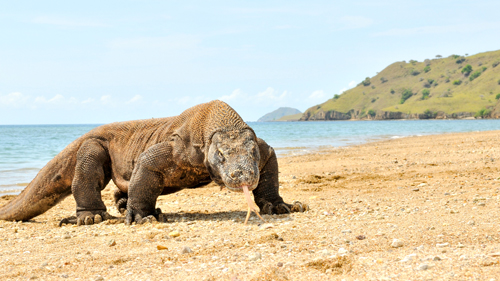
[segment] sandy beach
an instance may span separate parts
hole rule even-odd
[[[300,201],[311,206],[308,212],[274,216],[263,216],[267,223],[263,223],[253,214],[248,226],[243,224],[246,213],[246,204],[242,194],[232,193],[213,184],[205,188],[183,191],[160,198],[157,206],[169,215],[169,222],[127,226],[110,222],[89,226],[56,226],[60,219],[75,214],[75,204],[72,195],[46,213],[28,222],[0,222],[0,279],[7,280],[234,280],[500,280],[500,131],[491,131],[402,138],[318,152],[306,155],[280,158],[280,192],[286,202]],[[110,214],[119,215],[112,203],[112,183],[102,193]],[[13,196],[0,197],[0,204],[4,204]]]

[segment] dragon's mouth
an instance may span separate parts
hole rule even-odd
[[[231,191],[236,192],[244,192],[244,188],[245,188],[249,191],[253,191],[258,186],[254,185],[255,186],[245,185],[233,187],[226,185],[224,186]]]

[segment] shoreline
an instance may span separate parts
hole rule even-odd
[[[488,280],[500,276],[500,169],[500,131],[456,133],[394,139],[357,145],[326,152],[280,158],[280,193],[286,202],[300,201],[309,205],[311,209],[304,213],[274,216],[265,215],[266,225],[252,215],[248,225],[244,225],[246,204],[242,194],[229,192],[213,184],[203,188],[182,191],[159,198],[157,204],[169,218],[169,222],[128,226],[106,222],[97,225],[81,227],[71,226],[56,227],[59,220],[75,213],[74,199],[70,196],[44,214],[28,222],[0,222],[0,250],[5,264],[0,270],[0,278],[17,280],[29,278],[54,279],[58,278],[107,280],[140,279],[163,280],[313,280],[378,280],[386,278],[393,280],[425,280],[439,276],[443,279],[473,279]],[[103,200],[112,215],[119,215],[112,205],[112,184],[103,191]],[[0,197],[0,204],[10,201],[10,197]]]

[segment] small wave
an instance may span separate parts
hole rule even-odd
[[[406,136],[392,136],[391,139],[396,139],[403,138]]]
[[[18,194],[23,191],[21,190],[23,189],[0,189],[0,193],[1,195]]]
[[[26,172],[36,172],[40,171],[40,168],[20,168],[18,169],[10,169],[0,170],[0,173],[6,173],[17,172],[21,173]]]

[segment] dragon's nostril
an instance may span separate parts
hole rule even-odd
[[[242,171],[240,170],[235,170],[230,173],[231,178],[236,179],[234,178],[238,178],[242,175]]]

